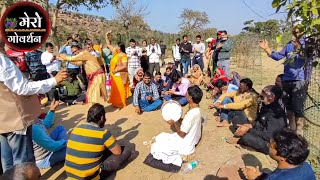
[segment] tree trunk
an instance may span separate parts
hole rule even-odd
[[[58,13],[59,11],[57,7],[53,9],[55,10],[54,11],[53,15],[51,28],[52,32],[52,38],[54,43],[58,48],[59,50],[60,46],[60,45],[57,32],[57,27]]]

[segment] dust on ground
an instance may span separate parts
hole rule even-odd
[[[194,159],[200,160],[200,164],[193,171],[188,174],[178,173],[175,174],[162,171],[147,166],[143,162],[151,150],[142,142],[151,140],[155,136],[162,132],[172,132],[168,124],[162,119],[160,111],[151,112],[140,115],[135,114],[132,104],[132,99],[129,100],[130,105],[122,109],[117,109],[106,103],[103,103],[107,113],[106,115],[107,119],[106,126],[119,141],[121,144],[134,143],[139,155],[137,158],[123,169],[113,174],[109,179],[117,179],[121,180],[130,179],[152,180],[169,179],[179,180],[182,179],[214,179],[221,166],[235,159],[241,157],[245,165],[258,166],[263,169],[273,170],[275,164],[268,156],[255,152],[251,150],[231,145],[225,142],[225,138],[233,135],[228,128],[220,128],[216,127],[217,123],[214,119],[212,114],[213,110],[208,110],[208,106],[212,100],[209,100],[204,97],[200,105],[202,112],[202,116],[208,121],[204,125],[202,138],[200,144],[196,149]],[[66,127],[69,132],[76,126],[86,121],[86,117],[89,106],[85,105],[81,106],[71,106],[69,107],[61,105],[56,112],[56,120],[62,120],[62,124]],[[282,72],[283,68],[280,62],[276,62],[264,57],[260,70],[264,79],[253,79],[254,84],[259,84],[254,88],[259,92],[263,86],[270,84],[274,84],[275,77]],[[42,179],[66,179],[62,164],[50,169],[42,170]],[[239,75],[250,77],[250,69],[232,67],[241,74]],[[184,114],[188,108],[184,107]]]

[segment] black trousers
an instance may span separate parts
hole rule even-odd
[[[242,136],[238,142],[238,144],[239,144],[251,147],[253,148],[257,151],[262,153],[267,154],[269,153],[269,149],[268,144],[269,142],[265,140],[258,136],[254,135],[250,133],[247,133],[243,136]]]
[[[109,175],[110,172],[114,172],[120,169],[123,164],[130,158],[133,149],[127,146],[121,146],[122,153],[119,155],[113,155],[112,152],[107,149],[104,153],[102,157],[103,161],[101,168],[101,170],[102,170],[100,175],[101,179],[102,179]]]

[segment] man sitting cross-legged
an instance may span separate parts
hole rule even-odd
[[[253,88],[253,84],[251,80],[247,78],[246,79],[242,79],[240,82],[239,90],[228,93],[222,94],[217,101],[217,104],[214,106],[219,109],[229,110],[228,117],[228,122],[227,120],[223,120],[218,126],[223,127],[229,127],[229,123],[232,122],[234,130],[238,128],[237,124],[248,124],[249,122],[253,122],[253,120],[255,120],[257,114],[258,94]],[[232,98],[234,102],[232,103],[227,104],[223,105],[221,104],[226,97]]]
[[[153,111],[160,107],[162,103],[162,100],[160,100],[160,96],[157,87],[154,83],[151,82],[151,74],[148,72],[146,72],[143,77],[143,81],[139,82],[135,88],[134,93],[133,100],[133,104],[136,109],[136,113],[140,114],[143,112],[148,112]]]
[[[52,167],[56,164],[65,160],[67,139],[66,130],[63,126],[59,125],[49,134],[48,129],[51,128],[54,123],[55,111],[59,104],[59,101],[53,100],[48,114],[44,114],[40,115],[38,120],[32,125],[32,132],[33,148],[37,166],[42,169]]]
[[[233,92],[238,90],[238,88],[237,86],[220,79],[213,84],[214,88],[212,91],[212,96],[214,97],[214,101],[213,104],[209,105],[209,109],[210,109],[214,108],[217,100],[222,94]],[[228,120],[228,116],[229,110],[225,109],[217,109],[217,112],[214,113],[214,116],[216,116],[216,120],[219,122],[226,120],[226,121]],[[220,103],[223,105],[225,105],[233,102],[231,98],[227,97],[225,97],[223,101]]]
[[[120,169],[123,164],[130,161],[131,154],[134,154],[128,146],[124,147],[119,145],[116,140],[110,132],[106,129],[104,127],[106,120],[104,107],[100,104],[96,103],[88,110],[87,122],[76,127],[71,133],[67,146],[67,152],[65,164],[65,170],[68,177],[69,178],[82,180],[87,179],[99,179],[100,170],[101,168],[101,174],[106,174]]]
[[[268,154],[269,151],[268,144],[275,133],[279,132],[287,126],[287,120],[285,108],[279,101],[282,95],[282,91],[280,87],[270,85],[264,88],[260,96],[262,100],[262,104],[256,119],[252,125],[251,124],[237,125],[239,126],[235,134],[237,137],[228,138],[230,139],[226,140],[230,143],[236,143],[254,148],[256,150],[265,154]]]
[[[177,166],[181,166],[182,162],[181,156],[187,156],[191,154],[195,151],[195,147],[198,143],[200,139],[201,135],[201,113],[200,109],[199,104],[203,96],[203,92],[197,85],[189,87],[187,91],[187,98],[189,105],[189,110],[186,114],[182,121],[180,126],[173,120],[168,121],[168,124],[173,127],[177,132],[172,134],[166,133],[162,133],[155,137],[155,142],[151,148],[151,153],[155,159],[161,160],[165,164],[173,164]]]
[[[306,161],[310,152],[308,148],[308,143],[302,136],[296,135],[293,131],[288,129],[285,129],[274,135],[269,144],[269,156],[273,159],[277,161],[277,168],[272,172],[268,174],[260,172],[259,167],[252,167],[248,166],[241,169],[247,180],[316,180],[315,173],[312,169],[310,165]]]
[[[179,104],[183,106],[187,104],[188,102],[187,97],[186,99],[187,94],[187,90],[190,86],[190,81],[186,78],[181,77],[179,74],[175,73],[172,77],[172,82],[174,83],[171,89],[170,90],[165,92],[164,95],[165,93],[164,99],[167,101],[171,100],[175,100],[180,103]]]

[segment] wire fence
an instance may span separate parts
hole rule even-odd
[[[305,111],[306,123],[304,129],[304,136],[309,143],[310,149],[310,155],[308,159],[311,164],[317,175],[318,179],[320,179],[320,115],[320,58],[313,60],[313,64],[319,64],[316,66],[309,66],[309,81],[306,101],[305,102]],[[239,52],[233,53],[232,60],[232,64],[231,68],[239,73],[243,77],[248,77],[253,81],[255,89],[259,92],[264,86],[274,83],[274,78],[279,74],[283,73],[283,67],[278,65],[272,64],[267,64],[271,61],[269,57],[264,56],[265,53],[262,52],[258,49],[253,49],[243,53]]]
[[[319,179],[320,179],[320,138],[319,140],[320,134],[320,64],[316,65],[318,66],[312,66],[310,79],[309,82],[307,96],[305,103],[305,111],[306,123],[304,127],[304,137],[308,140],[311,152],[309,158],[309,160],[313,167]],[[319,58],[312,62],[315,64],[320,63],[320,59]]]

